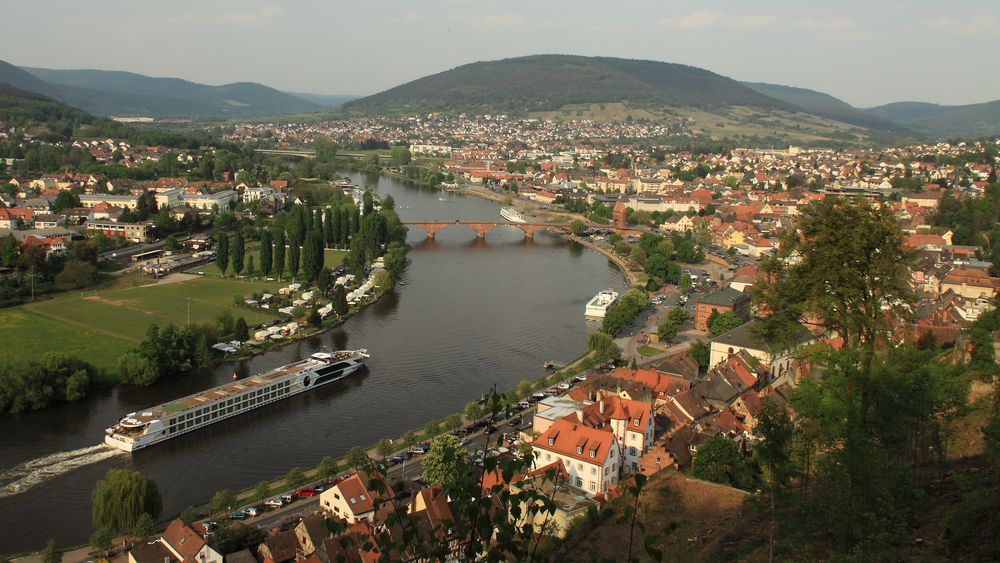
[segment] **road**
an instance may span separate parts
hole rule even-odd
[[[313,513],[319,511],[319,495],[313,497],[298,498],[286,506],[275,509],[266,509],[260,516],[247,519],[243,522],[267,530],[278,527]],[[488,434],[483,430],[478,430],[467,435],[463,440],[463,447],[471,454],[479,450],[486,450],[497,447],[500,434],[517,432],[514,424],[523,421],[528,422],[532,420],[537,407],[533,406],[495,425],[495,430]],[[422,455],[415,455],[406,462],[389,466],[387,476],[393,485],[407,479],[413,479],[422,473]],[[272,492],[269,498],[291,493],[292,491]],[[254,506],[262,507],[260,502],[239,507],[238,511]],[[314,486],[322,484],[325,480],[311,483],[305,486]],[[396,451],[388,457],[401,453]]]

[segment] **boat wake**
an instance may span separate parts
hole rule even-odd
[[[0,471],[0,498],[4,498],[25,492],[39,485],[78,468],[105,460],[124,453],[104,444],[100,444],[71,451],[61,452],[24,462],[16,466]]]

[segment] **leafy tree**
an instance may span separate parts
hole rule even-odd
[[[308,322],[309,326],[317,328],[321,327],[322,323],[322,318],[317,308],[312,306],[308,318]]]
[[[261,275],[265,277],[269,277],[273,269],[273,252],[271,231],[268,229],[262,229],[260,236],[260,267]]]
[[[59,289],[66,290],[74,290],[79,289],[93,285],[100,281],[100,275],[96,267],[91,263],[78,260],[71,260],[64,265],[63,269],[55,278],[55,284]]]
[[[219,552],[226,555],[250,548],[253,548],[263,542],[266,538],[265,532],[256,526],[250,526],[235,522],[220,525],[214,532],[214,540]]]
[[[160,515],[162,504],[158,488],[155,482],[139,472],[126,469],[110,469],[102,480],[98,481],[92,493],[92,516],[94,529],[106,528],[117,531],[132,530],[145,513],[153,520]]]
[[[426,482],[439,484],[447,489],[455,484],[460,475],[469,471],[468,457],[458,438],[450,434],[444,434],[437,437],[432,441],[430,450],[422,460],[422,475]]]
[[[692,474],[698,478],[746,490],[750,490],[753,483],[753,477],[745,458],[735,442],[722,435],[716,435],[699,446],[692,467]]]
[[[377,444],[376,447],[376,451],[378,455],[384,458],[393,452],[394,448],[393,444],[387,439],[382,438]]]
[[[288,267],[289,273],[294,281],[300,270],[301,260],[301,248],[299,245],[299,241],[291,238],[289,239],[288,256]]]
[[[133,535],[143,538],[147,538],[151,536],[155,533],[155,522],[148,512],[140,515],[131,531]]]
[[[159,377],[159,372],[155,364],[147,357],[137,351],[129,351],[119,357],[118,364],[118,370],[122,382],[137,385],[149,385],[155,382]]]
[[[390,154],[391,163],[396,166],[400,166],[409,164],[411,160],[411,154],[408,148],[403,146],[396,146],[391,149]]]
[[[18,264],[18,258],[20,251],[20,244],[12,234],[9,234],[0,239],[0,261],[4,267],[12,268]]]
[[[707,369],[710,361],[710,348],[706,343],[700,340],[695,340],[690,347],[689,352],[692,357],[702,369]]]
[[[165,238],[164,245],[165,249],[172,252],[177,250],[181,247],[175,235],[171,234]]]
[[[77,208],[82,206],[80,200],[79,196],[67,190],[60,190],[55,199],[53,205],[56,213],[60,213],[64,210],[70,208]]]
[[[348,303],[346,297],[346,291],[343,285],[335,285],[333,292],[332,303],[334,311],[339,315],[345,315],[348,311]]]
[[[660,322],[657,328],[657,332],[658,336],[663,343],[668,343],[676,337],[678,330],[678,324],[672,321],[668,318]]]
[[[238,317],[235,322],[233,332],[235,339],[243,342],[249,339],[249,331],[248,326],[246,320],[242,317]]]
[[[322,234],[319,230],[313,229],[306,236],[302,256],[303,273],[307,281],[315,281],[323,267],[324,259],[324,247]]]
[[[274,232],[274,240],[273,263],[272,270],[277,278],[280,280],[284,271],[285,267],[286,239],[284,230],[279,229]]]
[[[319,465],[319,476],[328,478],[336,474],[338,470],[337,462],[331,456],[325,456],[321,461]]]
[[[187,524],[191,524],[195,522],[198,518],[198,513],[197,509],[193,506],[190,505],[182,509],[178,517],[180,519]]]
[[[238,231],[235,235],[232,250],[231,260],[232,262],[232,268],[237,277],[243,272],[245,265],[245,243],[242,231]]]
[[[110,529],[105,527],[105,528],[96,529],[89,539],[89,544],[97,550],[105,552],[111,549],[114,536],[114,532]]]
[[[220,490],[211,498],[211,504],[214,509],[219,512],[225,512],[233,509],[238,504],[235,496],[230,490]]]
[[[255,485],[253,493],[253,497],[259,501],[263,501],[271,492],[271,488],[270,484],[266,481],[261,481]]]
[[[744,324],[743,319],[731,311],[721,312],[713,311],[709,318],[707,323],[709,328],[711,338],[721,335]]]
[[[391,194],[388,194],[383,198],[381,207],[383,211],[395,211],[395,203],[394,199]]]
[[[350,448],[346,456],[347,466],[357,469],[367,467],[371,461],[364,449],[357,446]]]
[[[570,223],[569,227],[572,234],[576,236],[580,236],[584,231],[586,227],[585,223],[581,220],[577,219],[573,219]]]
[[[595,332],[588,335],[588,350],[594,352],[597,361],[602,363],[617,359],[621,356],[621,350],[615,343],[613,338],[608,334],[601,332]]]
[[[601,331],[609,335],[614,336],[637,317],[640,312],[648,306],[649,300],[645,292],[639,289],[633,288],[626,292],[619,300],[607,313],[602,323],[602,327]]]
[[[224,277],[229,264],[229,236],[223,232],[218,234],[218,240],[216,249],[215,264],[220,271],[222,276]]]
[[[50,539],[47,543],[41,555],[42,563],[60,563],[63,558],[63,553],[57,546],[54,539]]]

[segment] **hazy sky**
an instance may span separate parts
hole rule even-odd
[[[741,80],[770,82],[818,89],[861,107],[908,99],[953,104],[1000,99],[1000,0],[842,0],[835,2],[792,0],[587,1],[367,0],[347,2],[324,0],[5,0],[0,10],[3,20],[0,59],[23,66],[125,70],[156,76],[173,76],[210,84],[252,80],[285,90],[333,94],[367,94],[469,62],[543,53],[618,56],[690,64]]]

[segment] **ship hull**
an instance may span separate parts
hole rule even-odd
[[[105,434],[104,443],[117,449],[130,453],[191,432],[287,398],[343,379],[360,370],[364,365],[367,355],[347,362],[337,362],[319,369],[296,373],[287,382],[281,381],[271,384],[282,390],[260,396],[243,408],[238,407],[218,408],[211,416],[207,415],[197,418],[200,423],[168,424],[164,421],[154,421],[148,425],[144,433],[119,431],[117,427],[108,428]],[[227,400],[223,398],[219,403],[223,403]],[[290,381],[294,376],[295,382]]]

